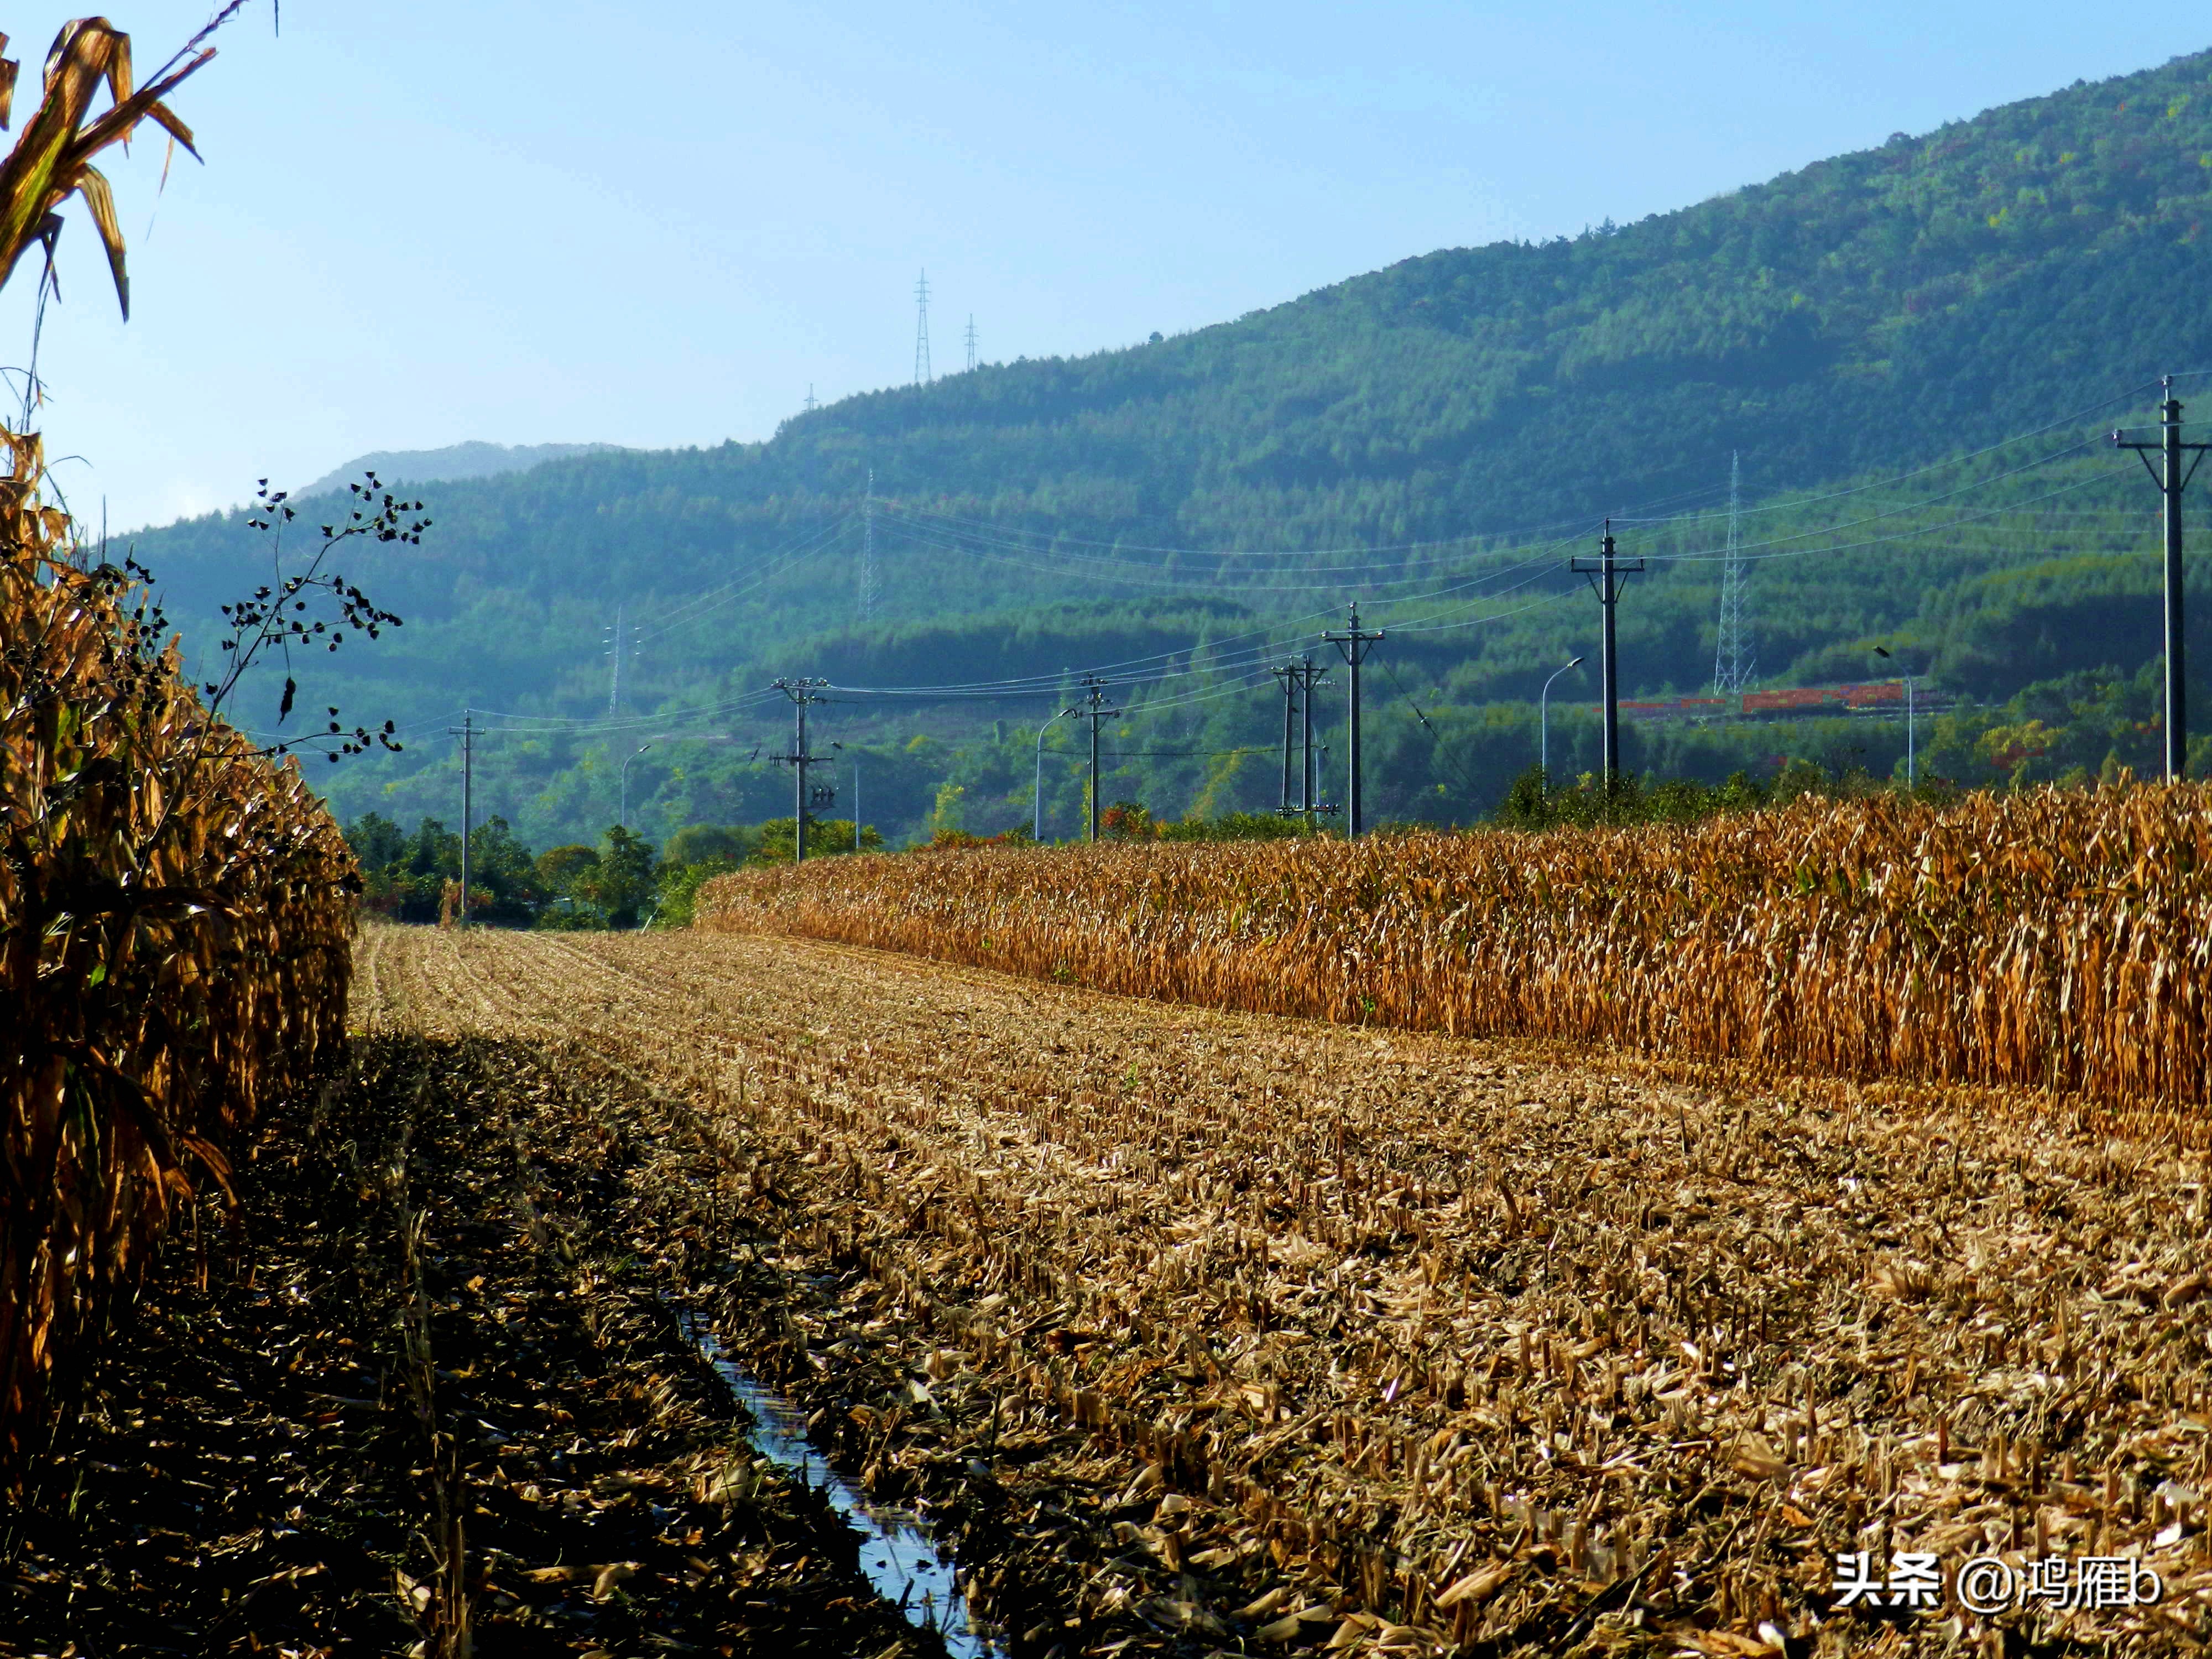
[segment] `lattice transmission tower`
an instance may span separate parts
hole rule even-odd
[[[1732,452],[1726,549],[1723,574],[1714,686],[1716,696],[1733,696],[1748,690],[1755,680],[1755,653],[1746,609],[1748,564],[1741,553],[1740,536],[1740,455]]]
[[[972,372],[977,365],[977,337],[972,313],[968,320],[965,331],[965,362],[966,369]]]
[[[932,373],[927,319],[928,286],[925,270],[921,272],[916,289],[918,312],[915,361],[914,382],[917,386],[929,384],[933,378]]]

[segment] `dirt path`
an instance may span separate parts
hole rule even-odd
[[[816,1437],[874,1484],[949,1506],[969,1536],[962,1563],[1025,1651],[1318,1646],[1417,1650],[1899,1651],[1988,1637],[1947,1577],[1929,1608],[1833,1609],[1837,1553],[1866,1551],[1878,1578],[1917,1552],[1950,1575],[1972,1557],[2141,1556],[2161,1577],[2157,1605],[2070,1608],[2045,1595],[1998,1620],[2011,1639],[2057,1652],[2193,1649],[2212,1585],[2203,1530],[2208,1437],[2206,1158],[2197,1125],[2096,1122],[2051,1102],[1722,1077],[1692,1083],[1594,1056],[1212,1014],[830,945],[708,935],[537,936],[378,930],[364,939],[374,1024],[574,1046],[653,1087],[671,1140],[711,1146],[733,1218],[699,1237],[732,1341],[817,1409]]]

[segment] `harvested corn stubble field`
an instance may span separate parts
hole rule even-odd
[[[672,1243],[659,1270],[714,1318],[727,1347],[806,1408],[817,1443],[873,1491],[934,1511],[970,1595],[1018,1654],[2194,1652],[2207,1628],[2208,1146],[2196,1117],[1971,1090],[1766,1079],[1554,1049],[1205,1012],[786,937],[517,935],[375,928],[362,936],[356,1006],[380,1026],[574,1056],[658,1150],[622,1176],[629,1204]],[[1979,1558],[2132,1558],[2159,1575],[2160,1597],[2034,1596],[1990,1617],[1963,1608],[1956,1569]],[[1877,1608],[1838,1605],[1837,1555],[1863,1552],[1889,1588]],[[1916,1553],[1936,1560],[1927,1606],[1905,1593]]]

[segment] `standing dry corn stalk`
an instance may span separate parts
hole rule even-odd
[[[193,1169],[228,1188],[227,1139],[270,1095],[292,1086],[343,1032],[355,869],[333,823],[289,763],[280,767],[202,706],[129,573],[78,559],[68,515],[42,498],[43,449],[34,434],[7,433],[0,495],[0,1486],[19,1489],[27,1461],[59,1419],[81,1363],[178,1200],[191,1197]],[[239,9],[234,3],[143,88],[133,87],[128,40],[100,19],[78,20],[62,30],[46,62],[41,104],[0,170],[0,272],[12,271],[33,240],[53,252],[56,206],[74,192],[88,203],[127,307],[123,248],[107,185],[90,159],[150,118],[189,146],[190,133],[160,100],[211,57],[205,38]],[[15,77],[0,68],[0,115]],[[104,83],[112,106],[94,117],[91,106]]]
[[[2118,1100],[2203,1103],[2212,1098],[2212,788],[2131,786],[1971,798],[1941,810],[1888,799],[1796,805],[1692,826],[1215,846],[958,851],[738,873],[707,884],[696,902],[702,927],[823,937],[1069,981],[1097,989],[1257,1012],[1485,1036],[1561,1037],[1829,1074],[2027,1085]]]

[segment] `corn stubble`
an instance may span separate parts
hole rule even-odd
[[[724,1331],[814,1413],[818,1437],[877,1492],[1001,1519],[963,1545],[972,1594],[1036,1655],[1133,1638],[1132,1651],[1686,1653],[1982,1651],[1995,1633],[1957,1609],[1888,1620],[1832,1608],[1835,1553],[1935,1552],[1953,1569],[1972,1555],[2140,1554],[2165,1581],[2160,1607],[2005,1614],[2005,1638],[2051,1651],[2193,1651],[2205,1635],[2212,1404],[2212,1156],[2203,1122],[2160,1109],[2118,1114],[2025,1091],[1763,1078],[1752,1067],[1680,1068],[1547,1048],[1178,1009],[804,941],[731,935],[483,938],[379,928],[367,938],[386,1018],[566,1043],[656,1079],[666,1138],[713,1152],[718,1221],[693,1230],[698,1253],[757,1239]]]
[[[701,927],[833,939],[1200,1006],[1450,1033],[1603,1041],[1647,1054],[1741,1060],[1778,1071],[2027,1086],[2119,1103],[2202,1103],[2211,1098],[2212,789],[2190,785],[1974,796],[1941,810],[1890,799],[1804,804],[1682,828],[1383,837],[1361,841],[971,851],[822,862],[719,878],[700,891]]]

